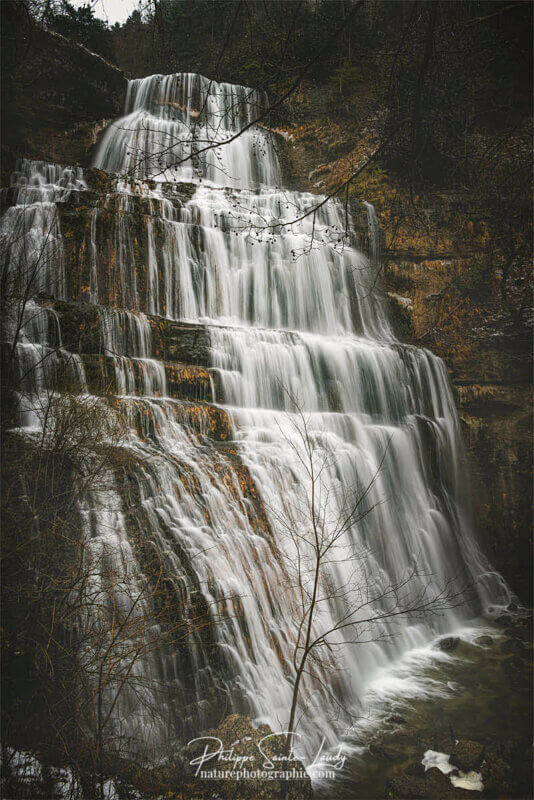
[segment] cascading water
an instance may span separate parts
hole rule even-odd
[[[11,200],[12,204],[3,215],[0,227],[0,242],[3,261],[2,272],[7,275],[9,262],[17,266],[16,275],[10,276],[23,284],[26,295],[30,297],[40,292],[49,293],[61,299],[65,294],[65,283],[63,245],[56,209],[56,201],[66,201],[73,190],[79,191],[86,188],[81,169],[64,168],[42,162],[30,162],[25,160],[20,163],[20,169],[12,175]]]
[[[257,120],[265,107],[266,96],[255,90],[225,83],[210,82],[198,74],[159,75],[130,81],[126,101],[126,116],[112,125],[103,139],[98,160],[109,172],[127,172],[131,177],[142,178],[152,176],[160,180],[187,180],[204,177],[221,185],[247,187],[255,183],[273,184],[278,175],[276,156],[263,132],[257,127],[248,129],[238,138],[231,141],[233,134]],[[212,147],[214,142],[226,143],[216,150]]]
[[[128,311],[117,311],[104,308],[99,308],[100,328],[102,336],[104,353],[112,357],[114,365],[117,395],[132,395],[141,394],[145,396],[162,397],[167,394],[165,369],[159,361],[151,358],[151,330],[146,316]],[[141,391],[137,392],[136,377],[134,369],[135,363],[139,368],[141,379]]]
[[[370,644],[353,647],[354,627],[334,634],[335,656],[304,677],[302,699],[307,748],[323,735],[333,744],[340,731],[331,695],[350,713],[360,714],[367,686],[377,671],[493,604],[508,601],[507,588],[477,547],[466,511],[459,425],[443,363],[429,352],[397,342],[391,329],[384,301],[376,285],[377,236],[375,211],[368,205],[370,234],[374,239],[371,262],[355,247],[355,237],[340,205],[316,196],[284,190],[274,146],[268,132],[253,124],[240,137],[233,136],[260,116],[266,99],[247,88],[215,83],[196,75],[153,76],[130,82],[124,118],[109,126],[96,157],[96,167],[120,174],[103,204],[92,210],[86,251],[91,303],[97,303],[103,353],[113,359],[118,399],[130,431],[122,444],[132,457],[130,482],[86,497],[82,511],[94,560],[115,552],[117,566],[142,586],[144,572],[131,544],[140,537],[159,554],[167,582],[180,599],[183,617],[192,619],[200,605],[209,619],[209,642],[193,628],[179,648],[163,647],[136,662],[136,671],[145,681],[146,705],[124,692],[114,708],[115,725],[139,750],[160,752],[170,741],[207,728],[227,704],[278,730],[286,727],[291,699],[292,647],[298,623],[285,565],[296,555],[280,521],[288,509],[302,509],[310,485],[296,445],[294,398],[307,416],[311,438],[330,456],[322,479],[334,517],[347,494],[368,487],[366,502],[372,512],[345,529],[335,561],[325,571],[323,589],[349,586],[357,605],[371,576],[378,596],[399,583],[417,561],[413,590],[436,592],[472,584],[474,596],[469,603],[423,620],[404,620],[402,628],[382,619]],[[157,361],[147,314],[199,324],[209,331],[214,405],[195,406],[169,397],[164,365]],[[50,234],[54,244],[37,290],[62,298],[67,294],[61,230],[47,220],[64,196],[42,187],[24,208],[18,199],[2,222],[2,231],[24,224],[38,244]],[[233,453],[208,435],[216,400],[230,418]],[[141,202],[146,274],[140,282],[131,217]],[[334,600],[324,606],[316,621],[317,632],[333,626],[341,611]],[[48,166],[24,165],[24,186],[44,186]],[[47,186],[84,191],[82,176],[49,176]],[[113,241],[116,285],[106,286],[98,269],[109,261],[109,241]],[[265,518],[243,487],[243,473],[253,479]],[[112,214],[113,239],[100,235]],[[12,266],[21,265],[20,253],[10,253]],[[356,571],[351,552],[362,552]],[[44,346],[44,332],[32,339]]]

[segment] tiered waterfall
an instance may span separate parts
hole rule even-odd
[[[364,496],[360,513],[347,525],[323,574],[320,592],[332,600],[322,603],[314,625],[317,634],[334,626],[349,608],[362,606],[349,625],[334,634],[322,660],[310,661],[301,692],[302,727],[310,744],[323,734],[333,743],[352,715],[362,714],[366,688],[379,670],[507,598],[507,590],[478,547],[469,522],[458,419],[444,364],[429,351],[400,343],[394,336],[377,279],[379,253],[374,210],[367,208],[373,240],[368,258],[361,250],[341,203],[284,189],[273,136],[262,123],[266,97],[255,91],[188,74],[145,77],[129,83],[124,117],[107,128],[94,164],[111,176],[25,161],[13,176],[9,208],[2,221],[2,237],[18,234],[7,255],[10,271],[27,270],[34,282],[16,353],[21,374],[34,376],[22,384],[19,425],[30,431],[44,423],[36,399],[52,381],[59,361],[68,364],[70,390],[82,398],[111,389],[128,427],[119,446],[129,455],[128,480],[119,473],[105,489],[89,492],[79,508],[92,564],[112,559],[138,593],[150,577],[148,552],[157,554],[166,587],[185,620],[204,614],[210,625],[198,631],[193,623],[179,646],[149,649],[134,663],[143,691],[122,691],[110,724],[136,749],[159,752],[211,726],[230,708],[282,731],[288,723],[299,599],[293,580],[300,533],[306,540],[310,479],[299,445],[301,410],[316,458],[322,459],[321,489],[327,522],[340,517],[347,497]],[[388,592],[410,576],[410,593],[455,594],[469,584],[469,600],[445,604],[441,613],[360,623],[388,608]],[[99,335],[67,337],[64,320],[79,307],[90,316]]]

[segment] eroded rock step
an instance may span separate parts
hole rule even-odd
[[[209,331],[207,326],[203,324],[180,322],[153,315],[146,315],[151,329],[151,350],[150,357],[163,362],[177,362],[183,364],[207,367],[211,364]],[[40,297],[39,303],[54,310],[58,316],[60,322],[63,346],[72,352],[89,355],[107,355],[102,334],[102,315],[103,307],[91,303],[56,300]],[[133,353],[127,355],[137,355]]]
[[[113,396],[109,401],[135,430],[140,440],[156,440],[164,436],[166,423],[169,417],[175,420],[178,425],[185,426],[190,433],[205,439],[211,439],[222,442],[228,442],[232,440],[232,426],[230,418],[225,409],[208,403],[182,400],[173,400],[169,398],[153,398],[130,396]]]
[[[106,355],[83,355],[82,359],[89,392],[94,395],[126,395],[156,397],[167,397],[175,399],[209,402],[218,399],[214,388],[217,384],[217,375],[211,375],[211,371],[202,366],[187,364],[158,362],[140,358],[114,357]],[[163,386],[160,378],[165,377]]]

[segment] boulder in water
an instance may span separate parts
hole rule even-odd
[[[426,770],[422,763],[420,761],[416,761],[409,765],[404,772],[408,776],[418,778],[424,778]]]
[[[438,641],[437,648],[443,651],[449,652],[455,650],[458,646],[460,642],[460,637],[446,637]]]
[[[426,800],[461,800],[473,797],[473,792],[453,786],[448,776],[444,774],[438,769],[434,767],[427,770],[423,777],[411,775],[406,771],[389,782],[386,788],[386,797],[390,800],[413,800],[417,799]]]
[[[472,740],[463,739],[458,741],[455,745],[453,753],[450,755],[449,762],[465,773],[479,769],[484,758],[484,754],[485,750],[484,745]]]
[[[388,716],[387,721],[393,724],[399,725],[404,724],[406,723],[406,719],[400,715],[393,714],[393,715]]]

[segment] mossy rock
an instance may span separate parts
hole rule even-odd
[[[268,725],[261,725],[256,728],[248,717],[232,714],[216,729],[209,731],[208,735],[220,740],[225,750],[232,748],[231,758],[236,760],[236,770],[246,770],[250,773],[282,770],[290,772],[294,771],[303,776],[287,780],[286,785],[286,800],[309,800],[313,796],[311,780],[307,775],[301,762],[295,759],[284,760],[285,737],[281,735],[274,735]],[[280,780],[257,777],[236,780],[226,779],[204,781],[205,796],[211,796],[211,792],[226,800],[277,800],[283,796],[283,788]],[[204,767],[207,771],[214,769],[225,771],[235,769],[231,760],[219,761],[215,758],[205,763]],[[190,760],[204,751],[205,743],[199,742],[190,748]]]

